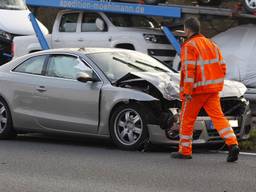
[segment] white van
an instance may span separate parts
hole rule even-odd
[[[34,34],[34,31],[31,23],[28,16],[30,12],[27,8],[23,0],[1,0],[0,3],[0,64],[3,64],[10,60],[12,56],[12,41],[15,36],[21,36]],[[47,34],[49,32],[48,31],[45,26],[43,26],[40,22],[40,28],[42,29],[43,33]]]

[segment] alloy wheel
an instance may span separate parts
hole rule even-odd
[[[142,135],[143,129],[143,122],[141,117],[139,114],[139,113],[132,109],[125,109],[120,112],[119,113],[116,117],[114,125],[114,132],[117,138],[123,145],[127,145],[130,146],[134,144],[139,140]]]
[[[8,118],[7,114],[7,111],[5,106],[0,102],[0,133],[2,133],[5,129],[7,125],[7,116]]]

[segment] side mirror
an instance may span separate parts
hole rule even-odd
[[[81,82],[84,82],[85,83],[89,81],[94,82],[98,81],[97,80],[94,76],[93,78],[93,72],[91,71],[87,71],[85,72],[79,72],[77,75],[76,79]]]
[[[105,25],[104,21],[100,18],[97,18],[96,21],[96,25],[97,29],[101,30],[99,31],[104,31],[105,29]]]

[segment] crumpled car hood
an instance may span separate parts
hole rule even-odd
[[[147,81],[150,83],[159,90],[165,99],[170,100],[179,99],[179,83],[180,75],[177,73],[167,73],[161,72],[157,73],[145,72],[131,72],[119,80],[117,81],[121,81],[131,79],[135,76]],[[224,88],[222,92],[220,94],[221,97],[238,97],[238,98],[244,95],[247,89],[244,84],[241,83],[236,81],[226,80],[225,80],[224,84]],[[129,74],[131,74],[134,76],[129,76]]]
[[[136,77],[143,79],[150,83],[159,90],[165,99],[170,100],[179,99],[179,76],[178,74],[161,72],[157,73],[147,72],[132,72],[130,73],[118,80],[118,82],[120,82],[125,81],[129,79],[133,79]]]

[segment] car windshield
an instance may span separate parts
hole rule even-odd
[[[26,8],[26,4],[25,6],[24,0],[1,0],[0,3],[0,9],[4,9],[19,10],[25,10]]]
[[[113,83],[122,77],[129,73],[134,72],[156,72],[154,73],[165,72],[172,73],[172,71],[155,59],[147,55],[138,52],[132,51],[115,51],[111,52],[107,52],[97,53],[87,54],[87,55],[105,74],[112,83]]]
[[[114,25],[118,27],[126,27],[143,28],[160,28],[160,24],[155,20],[152,18],[144,16],[138,15],[130,15],[120,14],[106,13],[107,16],[112,23]]]

